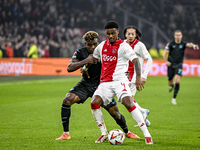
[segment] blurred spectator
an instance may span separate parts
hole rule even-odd
[[[0,48],[0,58],[4,57],[3,56],[3,52]]]
[[[75,50],[75,46],[72,41],[71,39],[70,41],[66,42],[67,41],[63,41],[60,49],[60,57],[64,57],[67,58],[72,57],[73,53]]]
[[[60,46],[59,43],[51,39],[50,38],[48,45],[49,43],[49,51],[50,57],[59,57],[59,50]]]
[[[47,42],[45,38],[43,41],[42,39],[41,46],[40,44],[42,52],[41,53],[41,58],[49,58],[50,57],[49,50],[49,45],[47,45]]]
[[[183,31],[183,34],[187,35],[184,40],[189,41],[191,40],[198,44],[200,37],[200,10],[199,12],[200,5],[200,1],[193,0],[187,1],[188,0],[179,1],[165,0],[161,1],[157,0],[148,0],[150,1],[142,0],[72,0],[15,0],[0,0],[0,44],[2,44],[2,38],[6,41],[10,41],[13,45],[14,53],[14,57],[26,57],[30,42],[29,38],[25,37],[27,34],[32,37],[36,36],[39,46],[44,39],[45,39],[49,48],[50,57],[72,57],[70,52],[84,44],[81,39],[85,30],[94,30],[103,29],[104,23],[109,20],[115,20],[119,23],[120,27],[124,27],[124,13],[120,10],[124,10],[128,13],[133,14],[139,17],[150,21],[156,25],[169,37],[173,34],[174,30],[178,28]],[[149,47],[153,47],[149,42],[150,35],[152,29],[148,28],[144,23],[142,26],[144,35],[141,40]],[[133,19],[129,14],[127,18],[127,24],[138,24],[138,20]],[[75,48],[72,50],[63,51],[67,46]],[[4,48],[0,45],[3,52],[3,57],[6,57]],[[115,5],[121,8],[116,10]],[[39,54],[39,58],[45,55]],[[102,32],[102,36],[106,33]],[[158,43],[164,41],[157,41]]]
[[[37,40],[35,36],[31,38],[30,43],[30,47],[29,51],[27,55],[27,57],[32,58],[38,58],[39,56],[38,52],[38,48],[36,44],[37,44]]]
[[[8,41],[6,48],[6,53],[7,57],[11,58],[14,57],[14,51],[12,46],[12,42],[10,41]]]
[[[26,41],[25,37],[23,40],[21,36],[22,35],[18,35],[18,37],[16,39],[16,43],[14,49],[14,53],[15,57],[23,57],[23,48],[25,44]]]

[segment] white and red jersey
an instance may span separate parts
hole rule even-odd
[[[130,44],[130,45],[133,49],[133,50],[136,54],[138,58],[139,62],[141,66],[141,77],[146,79],[149,72],[151,68],[152,63],[152,59],[147,49],[146,48],[146,47],[142,42],[137,39],[135,39],[133,43]],[[135,72],[131,78],[130,76],[128,77],[132,79],[131,82],[135,83],[136,79],[136,74]],[[147,61],[146,66],[144,72],[143,71],[143,65],[145,59]],[[133,64],[131,65],[130,66],[129,70],[133,70],[134,67]],[[125,41],[128,43],[126,39]]]
[[[133,77],[134,73],[134,64],[130,61],[129,60],[129,65],[128,69],[129,75],[129,81],[131,81]],[[134,48],[134,47],[139,41],[140,40],[136,39],[132,42],[134,43],[129,44],[132,48],[133,50]],[[126,41],[127,43],[129,42],[127,41]],[[136,55],[137,55],[137,54],[136,53]]]
[[[119,38],[120,39],[116,40],[114,44],[112,44],[107,40],[102,42],[96,47],[92,56],[98,59],[101,59],[102,65],[101,73],[100,82],[105,82],[121,80],[128,80],[128,79],[125,72],[127,72],[128,68],[128,63],[129,59],[131,61],[137,57],[135,53],[130,46],[130,45],[125,42]]]

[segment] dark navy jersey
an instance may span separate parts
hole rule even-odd
[[[90,77],[89,79],[85,73],[84,75],[83,73],[82,78],[81,82],[82,82],[86,85],[86,89],[87,88],[92,92],[94,92],[98,86],[100,81],[101,67],[101,62],[97,62],[97,64],[93,64],[89,67],[88,72],[88,73]],[[90,54],[88,51],[87,47],[82,47],[84,48],[77,49],[73,55],[72,58],[74,60],[81,61],[87,58]]]
[[[184,54],[186,46],[186,43],[182,41],[182,42],[178,44],[176,43],[174,42],[176,41],[171,41],[173,42],[168,43],[165,48],[165,49],[169,51],[168,61],[171,62],[173,68],[174,67],[175,67],[183,64]]]

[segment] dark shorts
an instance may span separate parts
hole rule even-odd
[[[90,97],[92,97],[95,91],[95,88],[94,91],[92,91],[88,90],[87,86],[82,82],[78,82],[72,89],[71,88],[69,92],[72,93],[76,94],[81,100],[77,102],[78,104],[83,103]],[[112,102],[105,106],[106,105],[102,105],[100,106],[107,110],[109,110],[109,108],[114,106],[117,105],[117,104],[114,98],[113,98]]]
[[[110,107],[112,107],[116,105],[117,105],[117,104],[114,98],[113,98],[111,102],[112,103],[110,103],[105,106],[106,105],[101,105],[101,107],[102,107],[108,111]]]
[[[78,102],[76,103],[83,103],[90,97],[92,97],[95,90],[94,88],[94,91],[92,91],[88,90],[86,85],[82,82],[78,82],[72,89],[71,88],[69,92],[72,93],[76,94],[81,100]]]
[[[172,80],[175,75],[179,75],[182,76],[182,65],[177,65],[179,66],[171,67],[172,66],[168,67],[168,80]]]

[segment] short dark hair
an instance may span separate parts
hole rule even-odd
[[[108,21],[104,26],[105,29],[110,29],[114,28],[118,29],[118,23],[114,21]]]
[[[133,26],[129,26],[125,28],[123,34],[124,32],[124,37],[126,40],[126,36],[125,35],[128,29],[135,29],[136,30],[136,34],[137,34],[136,38],[139,39],[140,36],[141,38],[142,34],[137,28],[138,27]]]

